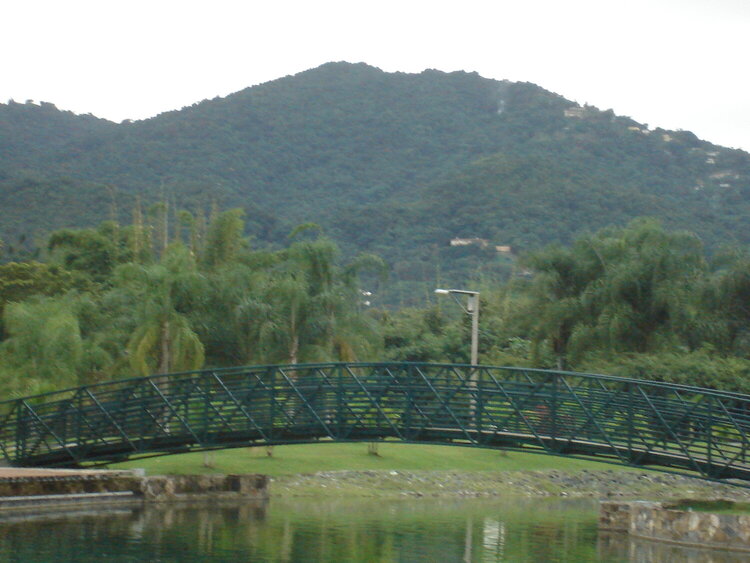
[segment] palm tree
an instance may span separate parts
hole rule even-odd
[[[320,237],[314,240],[296,242],[277,255],[278,263],[261,278],[255,278],[258,283],[256,294],[246,297],[237,308],[237,322],[247,330],[247,339],[254,344],[248,351],[263,362],[296,364],[302,362],[330,360],[332,356],[346,361],[355,361],[358,351],[363,351],[376,340],[375,333],[358,310],[359,292],[356,286],[358,271],[366,267],[385,268],[382,260],[364,256],[342,270],[336,266],[337,246],[328,239]],[[273,448],[268,447],[267,454],[272,456]]]
[[[610,228],[580,239],[570,248],[550,247],[529,255],[525,264],[536,273],[531,292],[538,318],[535,335],[535,344],[550,343],[557,359],[558,368],[564,369],[571,355],[578,355],[588,349],[600,348],[612,351],[651,352],[666,342],[674,343],[683,327],[694,323],[697,313],[694,296],[697,284],[705,276],[706,268],[700,241],[690,233],[665,231],[657,222],[650,220],[635,220],[625,228]]]
[[[533,303],[532,307],[537,320],[533,332],[533,342],[536,351],[543,342],[548,342],[553,351],[558,369],[566,369],[568,360],[569,345],[575,334],[586,321],[586,309],[584,303],[584,294],[587,288],[600,272],[600,267],[583,248],[565,248],[558,246],[550,246],[528,256],[525,261],[525,265],[536,274],[530,289]]]
[[[6,389],[5,394],[16,395],[29,395],[72,386],[79,383],[79,375],[85,352],[77,319],[70,298],[42,298],[9,304],[4,311],[4,322],[8,337],[0,346],[0,364],[3,368],[2,379]]]
[[[116,272],[116,284],[131,296],[135,304],[136,327],[132,333],[127,347],[131,366],[140,375],[199,369],[204,363],[204,347],[192,328],[186,314],[191,308],[196,306],[206,291],[206,279],[197,270],[195,261],[188,250],[179,243],[168,247],[159,264],[148,266],[130,263],[118,268]]]
[[[360,311],[357,273],[365,268],[384,270],[383,260],[372,257],[361,257],[344,268],[336,267],[337,245],[325,237],[309,241],[296,242],[278,255],[278,262],[265,276],[257,278],[258,285],[254,294],[245,298],[237,308],[237,320],[247,329],[248,339],[256,344],[250,355],[262,361],[294,364],[306,361],[321,361],[333,358],[350,361],[367,352],[377,340],[374,327]]]
[[[604,270],[597,283],[592,285],[590,295],[598,314],[596,330],[601,341],[611,350],[645,353],[654,351],[665,343],[674,343],[683,327],[692,323],[696,313],[693,295],[698,284],[706,275],[707,269],[700,240],[690,232],[666,232],[657,221],[650,220],[637,220],[624,229],[604,231],[595,237],[600,246],[607,245],[617,251],[611,252]]]

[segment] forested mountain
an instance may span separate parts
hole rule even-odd
[[[750,155],[703,142],[687,131],[652,130],[626,117],[574,103],[532,84],[490,80],[463,72],[386,73],[364,64],[330,63],[308,71],[142,121],[118,124],[60,111],[50,104],[16,103],[0,105],[0,237],[6,241],[6,258],[16,252],[20,240],[30,241],[60,227],[97,225],[103,218],[130,221],[138,195],[145,204],[166,200],[175,209],[244,208],[249,232],[260,242],[280,242],[296,223],[318,222],[349,256],[358,250],[379,253],[391,264],[395,278],[403,282],[440,279],[450,281],[481,272],[501,272],[510,268],[508,256],[496,253],[495,245],[510,245],[516,251],[573,238],[606,225],[623,225],[636,216],[649,215],[661,218],[667,226],[691,228],[711,247],[724,242],[750,242],[742,223],[750,216]],[[457,237],[487,241],[451,248],[450,239]]]

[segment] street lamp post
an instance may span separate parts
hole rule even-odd
[[[456,301],[466,313],[472,315],[471,354],[471,366],[478,366],[478,343],[479,309],[479,292],[475,291],[452,289],[436,289],[435,294],[449,294],[453,296]],[[476,397],[477,385],[478,371],[472,367],[469,374],[469,389],[471,390],[469,402],[469,418],[476,427],[480,426],[477,417],[477,401]],[[467,304],[465,308],[456,295],[467,295]]]
[[[438,294],[453,295],[456,300],[466,312],[472,316],[471,349],[471,365],[478,365],[478,338],[479,316],[479,292],[466,290],[452,289],[436,289],[434,293]],[[465,308],[455,295],[467,295],[467,304]]]

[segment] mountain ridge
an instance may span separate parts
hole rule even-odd
[[[705,142],[686,131],[651,130],[629,118],[573,102],[533,84],[492,80],[468,72],[387,73],[370,65],[338,61],[139,121],[118,123],[59,111],[51,104],[0,104],[0,232],[0,237],[13,241],[63,227],[89,226],[109,217],[128,222],[137,197],[148,203],[163,199],[183,208],[244,207],[250,233],[262,244],[281,240],[297,222],[318,221],[349,254],[365,250],[381,253],[403,277],[425,279],[441,268],[457,276],[481,266],[507,273],[507,262],[477,248],[451,249],[449,238],[477,236],[519,250],[557,241],[567,241],[584,231],[646,215],[656,215],[672,228],[692,228],[710,245],[750,242],[740,225],[750,214],[750,154]]]

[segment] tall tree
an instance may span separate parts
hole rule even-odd
[[[608,229],[599,233],[592,241],[606,261],[602,275],[590,288],[590,302],[596,310],[597,316],[595,331],[603,345],[614,351],[653,352],[665,346],[672,347],[679,343],[681,333],[696,323],[699,313],[693,295],[707,272],[701,241],[694,235],[683,231],[666,231],[658,222],[651,220],[637,220],[624,229]]]
[[[259,282],[258,292],[242,302],[237,311],[238,321],[252,328],[248,334],[250,340],[256,344],[253,355],[267,362],[282,362],[294,364],[303,361],[318,361],[332,359],[351,360],[367,352],[368,347],[377,346],[378,339],[373,326],[360,311],[362,298],[358,290],[356,272],[365,267],[384,267],[383,263],[374,258],[362,258],[341,269],[336,263],[338,248],[330,239],[320,237],[314,240],[297,241],[279,254],[279,261]]]
[[[207,286],[205,278],[199,273],[194,259],[186,248],[180,244],[169,246],[158,265],[144,266],[130,263],[119,267],[116,272],[116,284],[130,295],[136,305],[134,312],[137,325],[130,338],[128,346],[131,367],[140,375],[197,369],[204,364],[204,347],[188,321],[187,312],[196,305],[205,293]]]
[[[572,248],[566,248],[559,246],[551,246],[529,255],[524,263],[535,275],[530,289],[533,299],[534,316],[538,319],[534,326],[533,338],[538,357],[538,348],[547,342],[551,347],[558,369],[567,369],[569,346],[575,333],[585,321],[586,310],[583,298],[588,285],[601,273],[601,266],[584,245]]]
[[[711,331],[710,340],[718,349],[725,353],[750,357],[750,254],[745,250],[735,250],[717,258],[717,269],[702,296],[703,316],[712,320],[711,327],[719,329]]]
[[[219,214],[215,214],[209,225],[203,261],[208,268],[214,268],[231,263],[237,259],[239,254],[246,242],[243,237],[244,225],[243,217],[244,213],[241,209],[233,209]]]
[[[572,354],[577,356],[591,349],[641,353],[654,351],[665,345],[674,346],[684,332],[695,323],[699,312],[695,306],[694,294],[699,282],[707,273],[701,242],[691,233],[665,231],[659,223],[651,220],[637,220],[623,228],[609,228],[577,240],[570,248],[549,247],[528,256],[525,262],[535,275],[531,290],[535,301],[538,319],[535,336],[536,344],[549,343],[557,359],[558,368],[563,369]]]
[[[81,382],[79,376],[84,354],[84,348],[77,319],[69,298],[41,298],[7,305],[4,314],[4,323],[9,337],[0,345],[0,380],[5,388],[3,395],[25,395],[39,393],[76,385]]]

